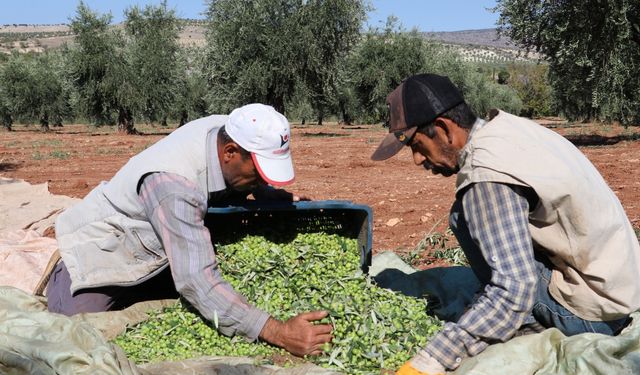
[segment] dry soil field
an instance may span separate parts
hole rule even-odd
[[[412,250],[429,231],[443,232],[446,228],[446,217],[453,195],[455,179],[432,175],[413,165],[408,149],[386,162],[373,162],[368,158],[386,131],[378,126],[302,126],[293,124],[292,149],[297,176],[290,190],[317,199],[343,199],[371,206],[374,213],[374,253],[386,249],[404,252]],[[82,197],[102,180],[108,180],[128,159],[171,132],[170,128],[138,126],[144,135],[130,136],[115,134],[112,128],[95,128],[82,125],[67,125],[42,134],[37,127],[16,126],[13,132],[0,131],[0,176],[24,179],[32,183],[48,182],[51,193]],[[573,141],[598,168],[621,201],[634,227],[640,228],[640,128],[585,124],[569,125],[552,121],[541,121]]]

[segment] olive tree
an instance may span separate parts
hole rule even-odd
[[[282,114],[285,110],[285,101],[291,96],[296,82],[299,59],[303,58],[298,42],[298,31],[297,17],[300,0],[257,0],[249,2],[242,0],[209,0],[206,14],[209,24],[206,34],[207,43],[206,72],[208,82],[211,88],[208,98],[213,112],[224,113],[239,105],[251,102],[261,102],[272,106]]]
[[[162,121],[163,125],[166,125],[171,106],[176,99],[176,91],[179,79],[184,72],[179,65],[178,54],[180,50],[178,43],[180,24],[173,10],[168,10],[166,0],[157,6],[147,5],[144,9],[134,6],[125,11],[125,31],[128,38],[128,46],[130,50],[131,64],[130,68],[135,72],[134,76],[141,102],[142,113],[150,122]]]
[[[398,23],[396,17],[390,17],[387,21],[385,28],[381,30],[374,28],[365,33],[362,40],[355,48],[349,59],[349,83],[353,88],[353,92],[362,111],[361,116],[363,120],[375,122],[383,120],[386,116],[387,111],[385,101],[387,94],[408,76],[426,71],[425,41],[415,29],[409,32],[404,31]]]
[[[13,119],[9,95],[4,81],[5,77],[4,72],[5,66],[3,63],[0,67],[0,122],[3,128],[8,131],[12,131]]]
[[[500,32],[524,47],[542,53],[549,62],[549,75],[554,97],[560,109],[571,119],[591,119],[616,120],[625,124],[640,121],[640,3],[636,0],[595,0],[573,1],[523,0],[497,0],[495,11],[501,13],[498,23]]]
[[[69,50],[68,65],[71,77],[78,95],[79,110],[93,120],[97,125],[101,125],[113,123],[113,117],[111,105],[111,99],[103,83],[114,60],[116,46],[114,38],[109,29],[109,25],[111,21],[111,15],[99,15],[91,10],[81,1],[77,7],[76,14],[71,20],[70,27],[75,36],[75,46]]]
[[[366,15],[366,8],[363,1],[345,0],[309,0],[301,7],[297,42],[302,52],[300,59],[299,74],[308,89],[309,101],[316,112],[318,124],[322,124],[323,118],[329,108],[336,105],[337,91],[337,83],[339,67],[345,63],[345,59],[352,46],[359,40],[361,27]]]
[[[178,120],[179,127],[183,125],[192,119],[202,117],[207,114],[208,107],[206,99],[207,93],[207,85],[203,70],[204,60],[206,52],[202,48],[188,47],[183,47],[177,57],[178,65],[183,73],[178,77],[175,88],[175,98],[170,108],[170,115]]]
[[[296,89],[303,89],[315,111],[320,122],[332,101],[336,88],[336,71],[351,47],[358,39],[360,29],[366,13],[365,2],[360,0],[257,0],[250,2],[242,0],[209,0],[207,13],[209,24],[207,35],[208,47],[205,70],[211,88],[209,100],[214,111],[225,112],[240,104],[251,102],[261,102],[271,105],[284,114],[286,104],[295,94]]]
[[[70,113],[69,100],[69,91],[65,89],[59,62],[59,56],[49,53],[34,55],[22,55],[15,53],[4,65],[0,73],[1,90],[0,97],[0,116],[5,128],[10,129],[14,119],[18,119],[28,122],[39,122],[43,131],[48,131],[50,122],[61,125],[62,119]]]

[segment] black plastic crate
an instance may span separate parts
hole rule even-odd
[[[236,242],[247,235],[262,235],[274,242],[287,242],[293,240],[298,233],[323,232],[356,239],[361,258],[361,269],[366,273],[371,264],[373,216],[370,206],[354,204],[350,201],[332,200],[322,201],[278,202],[262,203],[251,201],[239,206],[215,207],[209,208],[204,222],[210,229],[213,243],[226,244]]]

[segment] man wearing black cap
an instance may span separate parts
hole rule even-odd
[[[411,360],[401,367],[397,374],[438,374],[458,367],[463,358],[480,354],[489,344],[507,341],[520,330],[536,331],[554,326],[567,335],[591,332],[614,335],[628,323],[630,313],[640,308],[640,246],[630,223],[619,201],[595,168],[577,148],[561,136],[529,120],[492,109],[490,122],[482,121],[470,110],[459,91],[447,77],[430,74],[422,74],[407,78],[387,98],[390,116],[389,133],[372,156],[372,160],[384,160],[394,155],[404,146],[411,147],[415,164],[443,176],[457,175],[455,200],[450,213],[450,225],[480,283],[475,300],[456,322],[447,322],[442,330]]]

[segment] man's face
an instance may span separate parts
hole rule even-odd
[[[425,134],[419,131],[416,132],[408,146],[410,146],[413,154],[413,158],[416,165],[422,166],[427,170],[431,170],[433,174],[439,174],[448,177],[458,172],[459,168],[458,163],[458,150],[448,142],[447,134],[439,127],[435,127],[435,136],[432,138]]]
[[[266,182],[262,179],[257,170],[251,157],[249,156],[244,156],[239,152],[234,152],[230,154],[228,152],[225,157],[225,162],[221,164],[223,177],[228,188],[237,191],[251,191],[262,185],[266,185]]]

